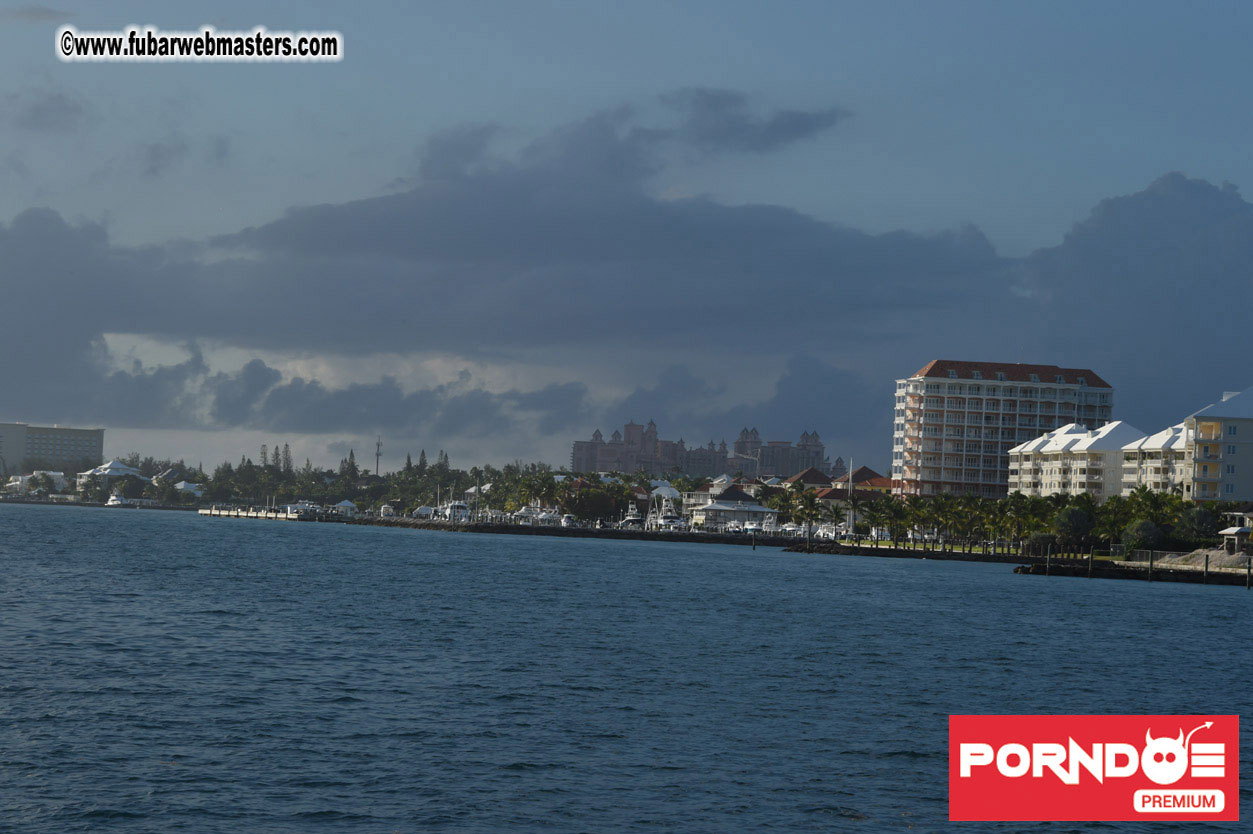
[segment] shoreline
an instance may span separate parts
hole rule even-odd
[[[1212,568],[1207,572],[1198,568],[1154,566],[1144,563],[1142,567],[1106,560],[1090,560],[1086,557],[1042,557],[1008,554],[990,554],[916,550],[886,547],[880,548],[837,543],[817,542],[809,552],[836,555],[947,561],[983,562],[1015,565],[1013,573],[1037,576],[1053,576],[1183,583],[1251,587],[1251,573],[1246,569]],[[785,552],[807,552],[802,544],[785,548]]]
[[[1085,557],[1039,557],[1011,554],[994,554],[865,546],[822,540],[806,545],[804,540],[793,537],[715,533],[683,533],[637,530],[547,527],[492,523],[457,523],[407,518],[361,517],[304,521],[308,523],[325,523],[383,527],[441,532],[667,542],[696,543],[775,548],[782,552],[827,555],[1005,564],[1014,565],[1013,573],[1024,575],[1126,580],[1253,587],[1253,574],[1248,570],[1213,568],[1207,572],[1197,568],[1135,566],[1103,560],[1090,561]],[[49,506],[106,508],[100,503],[0,499],[0,503]],[[136,509],[174,511],[196,511],[196,507],[153,506]]]

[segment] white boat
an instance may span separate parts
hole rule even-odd
[[[632,502],[626,514],[620,522],[618,526],[623,529],[632,528],[642,528],[644,524],[644,519],[641,515],[636,505]]]
[[[526,505],[512,515],[515,523],[522,526],[536,526],[542,511],[538,506],[532,505]]]
[[[117,494],[112,494],[105,504],[106,507],[122,508],[137,508],[137,505]]]
[[[455,501],[447,504],[441,509],[441,514],[444,519],[456,523],[460,523],[468,521],[470,517],[470,511],[468,505],[463,502]]]
[[[681,514],[677,512],[671,499],[667,498],[656,498],[647,518],[645,526],[648,530],[667,532],[676,532],[685,530],[687,526],[686,520]]]
[[[578,526],[577,518],[571,514],[564,514],[561,519],[561,527],[566,528],[572,528]]]

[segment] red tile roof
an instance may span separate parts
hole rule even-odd
[[[1080,377],[1084,378],[1088,387],[1099,388],[1112,388],[1102,378],[1090,369],[1064,368],[1054,365],[960,361],[954,360],[933,360],[910,377],[950,378],[949,371],[956,371],[956,378],[966,380],[974,379],[973,372],[980,371],[983,381],[997,381],[997,373],[1004,374],[1005,381],[1025,383],[1032,382],[1031,375],[1036,374],[1040,383],[1054,383],[1059,375],[1067,384],[1078,384]]]
[[[861,466],[852,472],[852,481],[854,485],[871,483],[878,479],[883,479],[884,477],[869,467]],[[838,478],[834,479],[834,483],[848,483],[849,477],[847,474]],[[889,481],[890,484],[890,479],[884,479]]]
[[[814,467],[810,467],[786,479],[784,483],[789,484],[793,484],[800,482],[809,485],[819,484],[828,485],[832,483],[832,479]]]

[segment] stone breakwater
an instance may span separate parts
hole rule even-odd
[[[1082,557],[1039,557],[1011,554],[964,553],[952,551],[918,550],[902,548],[858,546],[841,543],[822,542],[813,544],[811,552],[835,555],[852,555],[885,558],[905,558],[947,561],[988,562],[1016,565],[1014,573],[1032,575],[1191,583],[1250,587],[1253,581],[1246,570],[1185,568],[1154,566],[1150,568],[1149,563],[1128,563]],[[788,552],[806,552],[805,545],[793,542],[784,549]]]
[[[344,522],[350,524],[455,532],[601,539],[680,542],[785,548],[796,543],[797,539],[778,536],[681,532],[656,532],[637,530],[582,528],[571,528],[484,523],[456,523],[399,518],[358,517]]]

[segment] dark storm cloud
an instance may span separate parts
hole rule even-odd
[[[278,221],[218,239],[216,244],[240,257],[209,271],[223,273],[222,282],[262,292],[281,287],[289,305],[351,290],[362,303],[349,306],[324,303],[291,320],[317,327],[323,345],[344,351],[376,350],[381,343],[421,349],[451,342],[458,350],[501,349],[647,340],[681,347],[693,337],[715,333],[751,309],[755,326],[766,329],[807,321],[819,310],[865,312],[885,306],[931,308],[999,290],[996,253],[976,228],[930,236],[902,233],[871,235],[817,221],[791,209],[765,205],[726,206],[707,199],[662,200],[650,194],[645,184],[659,169],[655,132],[639,126],[628,109],[598,114],[552,132],[510,158],[475,167],[487,131],[473,132],[466,156],[439,153],[441,179],[424,181],[402,193],[341,204],[294,209]],[[243,317],[232,337],[277,345],[293,336],[276,326],[255,327]],[[441,314],[413,325],[434,304]],[[629,336],[623,324],[640,324]]]
[[[385,430],[403,432],[429,431],[438,436],[482,437],[518,430],[521,423],[536,418],[541,431],[547,433],[568,428],[587,416],[586,387],[578,383],[557,384],[531,391],[490,392],[478,386],[466,371],[455,382],[406,393],[394,379],[386,377],[378,382],[352,384],[344,388],[329,389],[317,381],[296,377],[279,384],[280,374],[256,359],[235,375],[220,375],[213,381],[216,424],[309,433]]]
[[[426,142],[421,150],[419,171],[421,178],[432,181],[462,177],[484,159],[490,143],[501,131],[500,125],[491,124],[475,124],[461,126],[437,132]]]
[[[85,127],[89,121],[89,112],[87,104],[74,94],[60,90],[36,90],[8,96],[8,108],[13,125],[24,130],[40,133],[72,133]]]
[[[724,151],[759,153],[774,151],[797,141],[811,137],[830,129],[849,115],[845,110],[835,107],[809,111],[799,110],[779,110],[767,117],[754,116],[749,110],[748,97],[740,91],[706,88],[689,88],[662,96],[662,102],[682,113],[682,121],[676,132],[676,136],[701,151],[709,153]]]
[[[280,382],[282,376],[280,372],[268,366],[260,359],[252,359],[239,372],[232,374],[219,374],[207,383],[210,389],[212,403],[210,413],[215,422],[222,425],[235,426],[244,424],[248,421],[253,410],[264,395]]]
[[[1013,265],[1013,282],[1022,299],[1016,307],[1033,311],[1037,322],[1014,335],[1021,351],[1057,357],[1058,362],[1090,366],[1116,387],[1115,412],[1144,431],[1174,422],[1220,397],[1222,391],[1253,387],[1253,334],[1246,312],[1253,307],[1253,208],[1230,183],[1219,186],[1173,173],[1159,178],[1142,192],[1101,201],[1086,220],[1075,225],[1059,246],[1040,250]]]
[[[340,204],[293,209],[279,220],[215,240],[209,258],[179,247],[117,247],[99,224],[68,224],[52,210],[30,210],[0,228],[0,274],[9,277],[0,348],[24,361],[0,363],[0,412],[115,425],[195,425],[356,432],[406,426],[468,436],[503,434],[528,423],[551,435],[590,429],[595,421],[666,416],[677,432],[724,431],[748,422],[787,436],[810,428],[854,438],[880,435],[892,411],[890,381],[941,355],[1091,366],[1119,387],[1116,413],[1147,429],[1179,418],[1225,389],[1249,386],[1249,330],[1241,315],[1253,299],[1253,211],[1235,190],[1172,175],[1133,195],[1105,201],[1058,246],[1017,261],[1000,258],[974,226],[938,234],[866,234],[770,204],[730,206],[708,199],[660,199],[651,190],[671,138],[622,107],[564,126],[511,155],[488,157],[494,129],[478,128],[432,140],[420,179],[405,192]],[[577,355],[579,367],[634,365],[640,349],[672,357],[678,371],[634,370],[640,389],[619,406],[631,414],[592,414],[582,379],[538,391],[488,392],[472,380],[407,392],[388,378],[335,389],[316,379],[279,378],[263,363],[223,377],[194,357],[167,369],[101,370],[99,336],[131,332],[169,341],[337,355],[436,351],[491,361],[531,354],[550,364]],[[710,390],[693,369],[692,355],[733,369],[741,357],[792,359],[765,402],[710,415]],[[766,150],[805,132],[771,116],[744,132],[700,128],[727,148]],[[1162,380],[1177,380],[1185,406],[1161,395]],[[738,113],[734,96],[702,107],[713,113]],[[157,159],[158,170],[181,161],[184,145]]]

